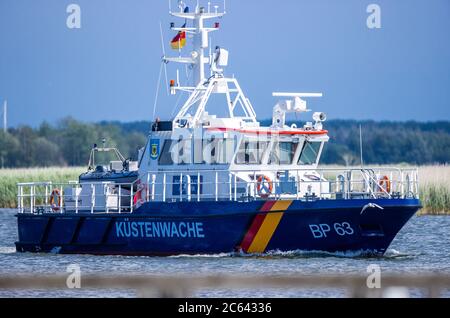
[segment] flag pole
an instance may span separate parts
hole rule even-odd
[[[361,168],[363,169],[364,164],[363,157],[363,145],[362,130],[362,126],[360,123],[359,127],[360,139],[360,156]]]

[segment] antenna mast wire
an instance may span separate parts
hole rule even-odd
[[[153,110],[153,120],[156,120],[155,116],[156,114],[156,109],[159,95],[161,79],[162,75],[163,67],[165,65],[161,64],[159,74],[157,85],[156,93],[155,98]],[[163,61],[162,63],[164,63]]]
[[[162,27],[162,23],[160,20],[160,30],[161,42],[162,50],[164,58],[166,57],[166,53],[165,51],[163,31]],[[167,70],[167,66],[165,61],[163,61],[164,65],[165,78],[166,86],[166,91],[168,97],[169,95],[169,87]]]
[[[363,158],[363,148],[362,131],[362,126],[360,123],[359,127],[360,133],[360,155],[361,167],[362,169],[364,165]]]
[[[8,131],[7,120],[7,100],[5,100],[3,106],[2,117],[3,115],[3,128],[5,135]]]

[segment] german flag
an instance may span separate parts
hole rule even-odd
[[[171,45],[172,49],[177,50],[181,50],[186,44],[186,32],[184,31],[179,31],[177,35],[175,36],[171,42]],[[184,28],[186,27],[186,23],[181,27]]]

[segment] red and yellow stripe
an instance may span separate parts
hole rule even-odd
[[[245,236],[241,244],[242,250],[247,253],[263,253],[266,249],[286,210],[287,210],[293,201],[267,201],[260,210],[261,213],[257,214]]]

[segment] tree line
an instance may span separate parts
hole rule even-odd
[[[450,163],[450,121],[424,123],[412,122],[381,122],[369,121],[359,122],[351,120],[333,120],[325,123],[325,129],[329,130],[330,140],[324,151],[323,163],[330,164],[353,165],[360,163],[360,124],[362,128],[363,159],[365,164],[397,164],[402,163],[415,165],[436,164],[445,164]]]
[[[106,139],[106,146],[119,148],[123,155],[127,158],[137,159],[137,149],[146,144],[146,134],[141,132],[124,130],[121,125],[105,123],[96,124],[80,122],[72,118],[66,118],[54,125],[44,122],[37,128],[32,128],[27,125],[9,129],[8,133],[0,132],[0,163],[4,168],[66,166],[87,166],[89,159],[90,151],[94,144],[102,145],[102,140]]]
[[[101,141],[105,138],[107,146],[119,148],[126,158],[136,159],[138,149],[145,144],[152,123],[144,121],[128,123],[114,122],[86,123],[78,121],[72,118],[65,118],[54,125],[44,122],[38,127],[21,126],[9,129],[8,133],[0,132],[0,166],[6,168],[49,166],[82,166],[87,165],[89,158],[89,153],[94,143],[101,145]],[[444,164],[450,162],[450,121],[426,123],[412,122],[379,122],[369,121],[359,122],[352,120],[334,120],[325,123],[325,129],[329,130],[330,141],[326,146],[321,161],[324,164],[353,165],[360,163],[360,140],[359,125],[362,125],[363,151],[364,164],[389,164],[404,163],[417,165],[430,164]],[[271,122],[263,122],[265,126]]]

